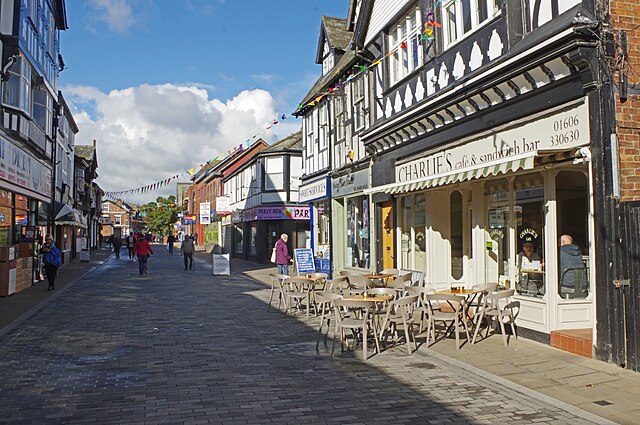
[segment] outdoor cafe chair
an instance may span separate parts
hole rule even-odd
[[[393,333],[397,342],[398,338],[398,326],[401,325],[404,331],[408,354],[412,353],[411,349],[412,337],[413,335],[413,342],[415,349],[417,346],[413,330],[414,320],[413,313],[415,306],[419,299],[419,295],[411,295],[390,301],[386,314],[383,320],[379,338],[382,339],[388,326],[388,330]]]
[[[387,285],[387,287],[392,288],[400,292],[404,293],[408,287],[412,286],[412,276],[410,273],[408,274],[401,275],[395,278],[392,282]]]
[[[461,323],[464,328],[468,342],[470,340],[467,322],[464,316],[465,309],[464,304],[465,298],[457,295],[439,294],[427,294],[425,298],[428,311],[428,321],[426,345],[429,346],[430,338],[436,339],[435,334],[436,322],[442,322],[445,326],[445,331],[443,337],[446,337],[451,329],[455,330],[456,344],[456,348],[460,349],[459,335]],[[434,304],[438,306],[445,301],[450,306],[452,311],[445,311],[449,309],[435,309]]]
[[[372,287],[371,280],[364,276],[360,275],[348,275],[347,278],[349,282],[350,286],[350,291],[353,293],[361,293],[368,289]]]
[[[382,274],[389,274],[393,275],[394,278],[398,276],[399,274],[399,270],[394,268],[386,268],[388,269],[384,269],[379,273]]]
[[[473,300],[467,303],[466,307],[468,314],[471,314],[471,309],[474,309],[473,316],[468,317],[474,317],[473,323],[475,323],[478,319],[483,302],[484,299],[488,294],[496,291],[499,283],[487,283],[485,284],[472,285],[472,290],[479,291],[477,297]]]
[[[291,313],[293,307],[301,308],[304,299],[305,303],[307,318],[309,317],[310,303],[310,287],[314,283],[311,279],[299,277],[291,277],[285,281],[283,286],[285,289],[285,306],[287,310],[287,314]]]
[[[344,276],[359,275],[359,273],[354,271],[347,270],[343,270],[339,272],[340,276]]]
[[[420,324],[419,333],[423,332],[425,323],[427,322],[429,312],[429,308],[426,304],[426,295],[434,294],[435,290],[430,287],[425,287],[411,286],[407,288],[407,295],[411,296],[416,295],[418,296],[414,312],[418,312],[420,315]],[[440,308],[439,304],[434,302],[431,307],[435,310],[439,310]]]
[[[320,324],[318,334],[319,332],[318,338],[316,342],[316,350],[318,350],[319,344],[319,338],[322,333],[322,331],[325,321],[327,325],[327,332],[325,335],[325,346],[327,341],[327,337],[331,323],[331,319],[334,318],[335,313],[334,310],[333,301],[343,297],[339,294],[322,291],[318,291],[316,294],[316,301],[321,313]]]
[[[507,319],[517,340],[517,331],[515,322],[517,303],[512,302],[511,297],[515,294],[515,289],[509,289],[492,293],[485,296],[476,325],[472,342],[474,344],[484,317],[488,317],[487,330],[484,338],[488,336],[492,323],[494,319],[498,322],[502,335],[504,345],[508,346],[508,338],[505,331],[505,321]]]
[[[368,353],[367,344],[370,331],[375,341],[377,352],[380,352],[379,342],[376,333],[375,323],[372,317],[373,315],[374,303],[364,300],[353,300],[337,299],[333,301],[335,316],[335,328],[333,337],[332,356],[333,356],[335,349],[336,336],[341,335],[341,349],[346,341],[346,330],[351,331],[354,350],[358,336],[361,336],[363,347],[363,360],[368,359]]]
[[[325,281],[325,291],[341,294],[345,291],[349,289],[349,285],[348,280],[346,276],[342,276],[332,279]]]
[[[285,280],[290,277],[286,275],[276,274],[269,274],[271,282],[271,289],[268,307],[268,312],[270,308],[275,291],[278,291],[278,308],[279,308],[284,299],[285,309],[286,307],[286,300],[283,293],[283,285]]]

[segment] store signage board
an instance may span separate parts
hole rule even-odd
[[[210,224],[210,202],[204,202],[200,203],[200,222],[203,226],[204,225]]]
[[[221,213],[230,213],[230,197],[226,196],[222,196],[220,197],[216,197],[216,213],[220,214]]]
[[[230,261],[229,254],[213,254],[213,266],[212,271],[213,275],[223,275],[230,276]]]
[[[306,249],[294,249],[294,259],[298,273],[311,273],[315,272],[315,263],[314,261],[313,250],[304,248]]]
[[[309,207],[257,207],[259,208],[254,208],[244,211],[243,217],[242,221],[271,220],[310,220],[310,211]]]
[[[5,138],[0,137],[0,178],[43,195],[49,197],[51,192],[51,170],[39,161]]]
[[[327,177],[304,185],[299,188],[299,203],[308,202],[317,199],[321,199],[327,197],[328,193],[327,191],[328,187],[327,182]]]
[[[198,217],[194,214],[188,214],[185,216],[184,223],[185,224],[196,224],[197,218]]]
[[[546,152],[563,151],[588,145],[590,141],[589,109],[585,99],[559,110],[525,123],[492,132],[482,137],[434,154],[401,164],[396,166],[396,183],[411,181],[451,172],[461,171],[479,168],[486,164],[498,161],[507,162],[516,157],[531,152]]]
[[[356,172],[347,174],[347,175],[335,178],[332,181],[332,194],[334,198],[362,191],[369,188],[369,169],[365,169]]]

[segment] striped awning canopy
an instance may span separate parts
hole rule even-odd
[[[511,158],[507,160],[502,160],[490,162],[479,166],[469,167],[418,179],[371,188],[365,191],[365,194],[374,193],[382,193],[397,194],[410,192],[450,184],[506,173],[510,171],[514,172],[521,169],[532,169],[539,152],[535,151],[531,151]]]

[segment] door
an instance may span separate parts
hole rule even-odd
[[[382,256],[382,269],[393,268],[395,267],[395,253],[394,249],[395,245],[394,240],[394,233],[395,225],[393,215],[393,201],[389,201],[381,204],[381,211],[382,235],[381,240]]]

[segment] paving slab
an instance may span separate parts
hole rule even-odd
[[[337,348],[331,356],[332,339],[316,348],[318,317],[290,316],[275,308],[267,309],[269,294],[265,276],[274,269],[242,262],[232,262],[232,276],[212,276],[206,255],[198,253],[195,271],[183,271],[181,257],[160,248],[149,262],[149,275],[139,277],[136,263],[110,258],[33,312],[17,326],[0,335],[0,418],[10,423],[260,423],[466,423],[543,423],[602,424],[611,422],[585,410],[517,384],[424,346],[409,356],[403,347],[391,347],[363,362],[359,346],[355,351]],[[451,341],[443,341],[437,345],[448,346]],[[462,348],[472,350],[481,344]]]

